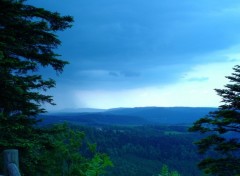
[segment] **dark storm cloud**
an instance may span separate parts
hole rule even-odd
[[[193,65],[217,62],[224,58],[218,58],[214,57],[206,59],[195,59],[203,55],[231,47],[239,43],[240,15],[239,11],[240,7],[240,1],[229,1],[205,0],[201,1],[186,0],[182,1],[176,0],[153,0],[149,1],[143,0],[83,0],[41,1],[28,1],[34,4],[58,11],[66,15],[72,15],[76,19],[73,28],[59,34],[63,44],[58,51],[72,63],[67,67],[63,76],[64,80],[75,80],[70,82],[74,87],[105,88],[127,88],[159,84],[163,84],[176,81],[180,78],[182,73],[188,71]]]
[[[74,53],[78,54],[83,59],[91,59],[95,62],[105,62],[110,60],[110,65],[112,65],[111,60],[121,60],[121,62],[125,62],[133,60],[142,64],[148,59],[152,60],[152,65],[156,62],[160,63],[184,62],[188,62],[189,58],[179,60],[173,59],[165,59],[174,56],[199,54],[224,48],[234,43],[238,42],[238,35],[233,31],[239,28],[238,16],[231,12],[223,12],[229,7],[207,2],[204,5],[190,1],[181,2],[177,1],[130,1],[99,1],[83,2],[79,6],[78,14],[75,22],[79,22],[79,26],[75,26],[75,29],[69,33],[71,35],[64,34],[67,39],[73,36],[77,36],[75,44],[71,42],[72,49],[75,49]]]

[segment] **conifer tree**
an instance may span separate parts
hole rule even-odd
[[[101,173],[94,175],[99,175],[104,172],[106,167],[110,166],[111,162],[108,156],[97,152],[93,153],[92,158],[86,158],[79,153],[80,148],[82,144],[83,133],[76,130],[72,130],[63,126],[58,126],[51,128],[41,128],[37,126],[39,121],[37,115],[46,111],[42,106],[43,103],[49,103],[54,105],[52,96],[46,95],[44,92],[55,86],[55,81],[49,77],[46,81],[38,71],[39,68],[52,67],[57,73],[61,73],[64,67],[68,62],[61,60],[59,54],[55,53],[56,49],[61,43],[56,34],[56,32],[65,30],[70,27],[73,21],[72,17],[68,16],[62,16],[56,12],[51,12],[44,9],[25,4],[25,0],[0,0],[0,152],[7,148],[15,148],[20,150],[20,168],[22,175],[89,175],[87,172]]]
[[[61,31],[71,27],[73,20],[71,16],[62,16],[56,12],[52,12],[26,4],[24,0],[0,0],[0,132],[0,152],[7,148],[15,148],[20,150],[21,158],[20,157],[21,171],[27,175],[35,175],[35,166],[37,166],[41,153],[44,150],[51,148],[51,141],[47,135],[45,130],[36,127],[38,120],[37,115],[46,111],[41,107],[42,103],[47,103],[54,104],[52,97],[41,92],[43,92],[55,86],[55,81],[50,78],[45,80],[39,72],[39,68],[52,67],[56,72],[61,73],[67,62],[58,58],[61,56],[55,53],[56,49],[61,43],[56,34],[57,31]]]
[[[23,0],[15,1],[17,0],[0,0],[0,79],[0,108],[4,116],[12,116],[16,114],[21,114],[25,115],[29,118],[46,111],[41,107],[41,103],[47,103],[54,104],[51,96],[45,95],[38,92],[44,91],[55,86],[55,83],[53,79],[44,80],[38,72],[39,67],[46,67],[51,66],[56,72],[62,72],[64,67],[67,62],[59,59],[59,55],[54,51],[61,43],[56,34],[57,31],[62,31],[71,26],[73,19],[69,16],[62,16],[58,13],[54,13],[46,10],[29,5],[25,5]]]
[[[168,166],[164,164],[162,167],[161,172],[161,176],[169,176],[169,171]]]
[[[180,174],[176,171],[170,171],[167,165],[165,164],[164,164],[161,169],[161,173],[157,175],[160,176],[180,176]]]
[[[230,83],[226,85],[224,89],[215,89],[218,95],[222,97],[222,104],[217,111],[209,113],[207,116],[202,118],[195,122],[193,126],[190,129],[190,131],[204,133],[205,137],[196,143],[198,146],[200,154],[201,152],[209,155],[199,163],[199,167],[207,173],[211,175],[222,176],[230,175],[233,176],[237,176],[240,172],[240,107],[240,66],[238,65],[233,68],[234,72],[231,76],[225,77],[230,80]]]

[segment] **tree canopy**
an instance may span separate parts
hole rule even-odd
[[[207,157],[199,163],[199,167],[207,173],[211,175],[224,176],[228,175],[235,176],[239,175],[240,171],[240,139],[239,135],[240,129],[240,66],[238,65],[233,68],[234,72],[231,76],[225,77],[231,82],[226,85],[224,89],[215,89],[218,95],[222,97],[222,105],[220,105],[217,111],[209,113],[207,116],[202,118],[195,122],[193,126],[190,129],[190,131],[199,132],[207,135],[202,139],[196,143],[199,149],[199,152],[207,154]]]

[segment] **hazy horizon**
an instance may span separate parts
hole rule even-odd
[[[219,107],[193,107],[187,106],[189,107],[183,106],[173,106],[169,107],[159,106],[143,106],[141,107],[116,107],[103,109],[95,108],[66,108],[54,110],[50,110],[46,113],[55,113],[68,112],[72,113],[70,112],[101,112],[109,110],[120,109],[126,109],[130,108],[128,109],[141,108],[214,108],[212,109],[217,108]]]

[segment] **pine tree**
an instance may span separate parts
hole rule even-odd
[[[111,161],[107,155],[93,151],[92,157],[85,157],[78,152],[82,145],[83,133],[60,125],[50,128],[41,128],[37,126],[39,121],[37,116],[47,111],[42,106],[43,103],[49,103],[54,105],[52,96],[46,95],[42,93],[55,86],[55,82],[52,78],[45,80],[38,71],[39,68],[52,67],[57,73],[61,73],[64,67],[68,62],[61,60],[55,50],[61,43],[56,34],[56,32],[64,30],[70,27],[73,21],[72,17],[68,16],[62,16],[56,12],[51,12],[44,9],[24,4],[25,0],[0,0],[0,151],[9,148],[15,148],[20,150],[20,168],[22,175],[89,175],[88,172],[99,175],[105,172],[105,168],[112,165]]]
[[[162,167],[161,172],[161,176],[169,176],[169,171],[168,166],[164,164]]]
[[[25,5],[23,0],[16,1],[14,0],[0,0],[0,79],[0,108],[2,113],[6,116],[11,116],[15,114],[23,114],[29,117],[28,118],[46,111],[41,107],[41,103],[47,103],[54,104],[52,97],[39,93],[40,90],[44,91],[55,86],[55,83],[53,79],[44,80],[41,75],[37,74],[38,68],[51,66],[56,72],[63,72],[64,65],[68,63],[57,58],[61,55],[57,55],[54,51],[61,43],[57,37],[55,32],[63,30],[71,26],[72,18],[69,16],[60,16],[60,14],[47,11],[41,8],[37,8],[29,5]]]
[[[172,171],[170,174],[170,176],[180,176],[180,174],[176,171]]]
[[[230,83],[226,85],[224,89],[215,89],[218,95],[222,97],[222,101],[223,105],[219,106],[218,110],[214,112],[209,113],[207,116],[202,118],[195,122],[193,126],[190,129],[190,131],[199,132],[205,134],[205,138],[202,139],[196,143],[198,146],[200,154],[201,152],[209,155],[199,163],[199,167],[205,171],[205,173],[212,174],[210,175],[224,176],[228,175],[235,176],[240,173],[240,139],[239,135],[240,131],[240,66],[238,65],[233,68],[234,72],[231,76],[225,77],[230,80]]]
[[[30,5],[26,5],[24,0],[0,0],[0,132],[0,151],[9,148],[15,148],[19,149],[21,154],[20,163],[24,163],[21,167],[21,171],[27,175],[35,175],[34,171],[38,163],[42,151],[51,148],[51,141],[45,130],[35,127],[38,123],[37,115],[46,111],[40,106],[44,103],[54,104],[52,96],[46,95],[42,93],[55,86],[55,82],[52,78],[44,80],[42,76],[38,71],[40,68],[52,67],[57,73],[61,73],[67,62],[58,58],[61,56],[55,53],[56,49],[61,43],[56,34],[56,32],[64,30],[70,27],[73,21],[72,17],[68,16],[62,16],[56,12],[51,12],[44,9],[35,7]]]
[[[180,176],[180,174],[176,171],[170,171],[167,165],[165,164],[164,164],[161,169],[160,175],[159,173],[158,176]]]

